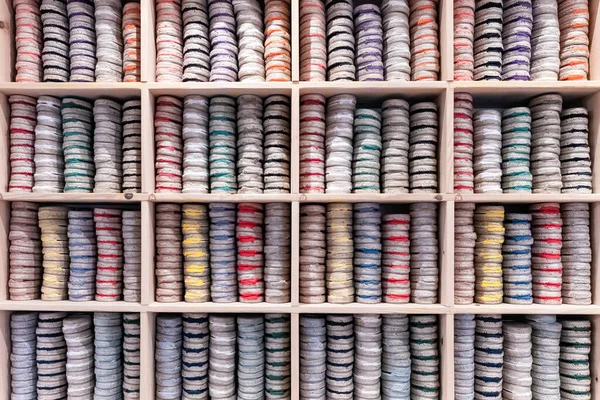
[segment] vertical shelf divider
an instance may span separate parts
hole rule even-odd
[[[153,400],[155,397],[155,380],[154,367],[155,363],[154,354],[155,330],[156,313],[144,311],[140,313],[140,326],[141,330],[140,345],[140,399],[149,400]]]

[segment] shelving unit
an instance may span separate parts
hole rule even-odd
[[[154,83],[155,63],[155,5],[153,0],[141,0],[142,44],[142,82],[110,84],[103,83],[27,84],[11,82],[14,77],[14,17],[10,0],[0,0],[0,49],[4,50],[0,64],[0,201],[0,400],[8,399],[10,392],[10,313],[14,311],[123,312],[139,312],[141,316],[141,399],[154,400],[154,367],[155,319],[157,313],[174,312],[241,313],[291,313],[292,341],[292,399],[299,400],[299,314],[352,313],[436,314],[440,316],[441,380],[441,400],[453,400],[453,315],[468,313],[590,315],[593,323],[595,340],[592,357],[592,382],[594,398],[600,397],[600,46],[600,0],[590,0],[591,27],[590,32],[590,82],[453,82],[453,2],[448,0],[439,0],[439,14],[441,65],[441,82],[299,82],[299,0],[292,0],[292,83]],[[587,202],[592,203],[593,265],[593,306],[454,305],[453,268],[454,232],[454,206],[456,202],[496,203]],[[384,203],[439,202],[440,274],[439,304],[426,304],[299,304],[299,206],[303,203],[359,202],[366,201]],[[292,204],[292,302],[283,304],[211,303],[157,303],[154,297],[154,214],[155,204],[170,202],[283,202]],[[291,194],[189,194],[155,193],[154,142],[154,108],[156,95],[184,96],[189,94],[225,95],[257,94],[263,96],[280,93],[291,97],[292,117]],[[439,109],[438,194],[303,194],[299,191],[299,149],[299,97],[310,92],[328,96],[348,92],[367,102],[393,97],[435,100]],[[590,134],[593,163],[593,194],[577,195],[453,194],[453,98],[455,92],[468,92],[487,104],[504,105],[522,101],[538,94],[553,92],[582,101],[590,112]],[[11,201],[29,201],[43,203],[108,203],[139,204],[142,216],[142,303],[112,302],[80,302],[8,301],[8,230]],[[9,167],[8,129],[10,121],[8,98],[11,94],[98,97],[125,99],[140,97],[142,104],[142,194],[72,194],[8,193]]]

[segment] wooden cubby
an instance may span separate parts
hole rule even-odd
[[[299,0],[291,0],[292,33],[292,81],[280,83],[161,83],[155,82],[155,0],[141,0],[141,45],[142,81],[138,83],[51,83],[26,84],[12,82],[15,74],[14,18],[11,0],[0,0],[0,48],[3,52],[0,62],[0,394],[0,400],[8,400],[10,392],[10,314],[15,311],[122,312],[139,312],[141,317],[141,399],[154,400],[154,357],[155,321],[157,313],[174,312],[241,313],[291,313],[292,353],[292,399],[299,400],[299,315],[307,313],[356,313],[439,314],[441,358],[441,400],[454,400],[453,385],[453,315],[469,313],[590,315],[594,329],[592,376],[593,397],[600,400],[600,61],[600,0],[590,0],[590,81],[581,82],[453,82],[453,1],[439,0],[439,17],[441,80],[436,82],[299,82]],[[572,202],[589,202],[592,207],[593,269],[593,304],[588,306],[502,305],[454,305],[453,249],[454,245],[454,207],[457,202],[500,203]],[[364,201],[386,203],[439,202],[440,271],[438,304],[307,304],[299,304],[299,205],[304,203],[358,202]],[[284,202],[292,205],[292,295],[290,303],[276,304],[158,303],[154,301],[154,216],[156,203],[182,202]],[[184,96],[188,94],[237,96],[243,94],[284,94],[291,98],[291,194],[200,194],[154,193],[155,179],[154,156],[154,99],[161,95]],[[376,103],[390,97],[436,101],[439,110],[438,193],[414,194],[303,194],[299,192],[299,97],[310,92],[327,96],[343,93],[355,94],[361,101]],[[140,206],[142,217],[142,294],[140,303],[13,301],[8,300],[8,233],[11,201],[31,201],[41,203],[132,203]],[[590,112],[590,139],[593,163],[593,193],[583,195],[453,194],[453,98],[455,92],[472,92],[477,105],[504,106],[516,104],[541,93],[559,93],[586,106]],[[120,194],[73,194],[8,193],[10,108],[7,99],[11,94],[98,97],[125,99],[142,98],[142,193],[130,195]]]

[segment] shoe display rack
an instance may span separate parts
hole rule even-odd
[[[141,83],[14,83],[15,69],[14,17],[11,0],[0,0],[0,156],[0,400],[10,398],[10,314],[15,311],[116,312],[141,313],[141,400],[155,399],[155,321],[159,313],[283,313],[291,315],[291,399],[299,399],[300,377],[299,367],[300,349],[299,317],[304,314],[439,314],[440,382],[440,399],[454,400],[454,314],[545,314],[589,316],[593,325],[592,372],[593,398],[600,398],[600,25],[600,0],[590,0],[590,81],[527,82],[517,81],[453,81],[453,1],[439,0],[439,19],[440,81],[378,82],[299,82],[299,0],[292,0],[292,82],[172,83],[155,81],[156,58],[155,5],[152,0],[141,0]],[[454,208],[460,202],[506,204],[527,204],[547,202],[582,202],[590,204],[593,259],[592,266],[592,305],[460,305],[454,304]],[[429,202],[438,203],[439,281],[438,303],[432,304],[360,304],[302,304],[299,299],[300,278],[299,269],[300,206],[305,203],[329,203],[333,202],[403,204]],[[207,203],[212,202],[291,203],[291,302],[282,304],[266,303],[160,303],[155,300],[155,206],[162,203]],[[276,94],[287,95],[291,100],[291,154],[290,167],[291,192],[287,194],[193,194],[155,192],[155,158],[154,113],[156,98],[163,94],[182,98],[191,94],[209,96],[254,94],[264,97]],[[299,129],[300,95],[319,94],[328,97],[338,94],[353,94],[361,104],[377,106],[388,98],[401,98],[410,101],[434,101],[438,108],[438,192],[397,194],[380,193],[332,194],[300,193]],[[8,295],[9,265],[9,226],[11,204],[15,201],[72,205],[81,204],[111,204],[134,205],[141,210],[142,240],[141,302],[11,301]],[[491,108],[525,103],[534,96],[546,93],[559,93],[564,98],[588,109],[593,176],[593,193],[586,194],[454,194],[453,189],[453,123],[454,93],[471,93],[476,104]],[[140,98],[142,109],[142,192],[133,194],[61,193],[24,193],[8,192],[10,169],[9,127],[10,117],[9,95],[81,96],[89,99],[106,98],[125,100]]]

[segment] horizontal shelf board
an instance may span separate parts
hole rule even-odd
[[[175,203],[192,202],[201,202],[205,203],[210,202],[253,202],[260,203],[283,202],[291,202],[299,200],[300,195],[296,194],[217,194],[165,193],[153,193],[149,195],[149,201],[160,202],[171,202]]]
[[[137,203],[148,199],[148,194],[139,193],[133,194],[128,194],[118,193],[114,194],[104,193],[29,193],[5,192],[0,195],[3,200],[8,201],[50,202],[63,203]]]
[[[33,96],[46,95],[51,95],[60,97],[73,96],[77,96],[94,98],[101,97],[107,97],[125,99],[141,96],[141,90],[145,85],[141,83],[67,83],[30,83],[0,82],[0,93],[7,95],[17,94]]]
[[[596,305],[591,305],[583,306],[562,304],[564,305],[548,305],[536,304],[526,305],[504,304],[495,305],[475,304],[470,305],[453,305],[453,314],[560,314],[587,315],[596,315],[600,314],[600,306]]]
[[[323,303],[319,304],[301,304],[296,308],[300,313],[307,314],[315,313],[318,314],[324,313],[329,314],[337,313],[342,314],[446,314],[450,313],[450,308],[440,304],[416,304],[412,303],[400,304],[384,303],[370,304],[356,303],[340,304]]]
[[[600,81],[595,81],[590,81],[454,81],[449,83],[449,86],[455,89],[455,91],[462,91],[477,94],[494,94],[501,96],[507,93],[524,93],[522,94],[540,93],[546,91],[551,91],[556,93],[591,94],[600,90]]]
[[[44,301],[40,300],[18,301],[5,300],[0,302],[0,310],[19,311],[54,311],[77,312],[142,312],[143,308],[140,303],[126,302],[122,301],[112,302],[86,301],[79,302],[73,301]]]
[[[445,195],[438,193],[425,193],[421,194],[417,193],[395,194],[378,193],[344,194],[327,194],[308,193],[300,195],[300,202],[319,203],[342,202],[348,202],[352,203],[359,202],[397,203],[433,202],[438,202],[444,200]]]
[[[516,81],[490,82],[476,81],[470,82],[464,81],[450,82],[450,87],[453,88],[455,93],[460,92],[467,92],[474,96],[475,107],[513,107],[519,105],[518,103],[526,101],[537,95],[548,93],[556,93],[561,94],[566,101],[570,101],[588,97],[596,93],[600,92],[600,81],[594,81],[550,82],[542,82],[530,81],[526,82]]]
[[[266,96],[277,94],[286,95],[291,95],[291,91],[294,86],[293,82],[184,82],[170,82],[164,83],[150,82],[143,86],[150,90],[150,93],[156,96],[165,95],[181,96],[182,97],[192,94],[209,96],[220,95],[231,95],[236,96],[246,94],[252,94]]]
[[[482,203],[528,203],[551,202],[565,203],[570,202],[595,202],[600,201],[600,194],[455,194],[454,200],[457,202]]]
[[[207,313],[291,313],[293,309],[290,303],[283,303],[279,304],[275,303],[242,303],[238,302],[232,303],[215,303],[211,302],[199,303],[190,303],[186,302],[166,303],[154,302],[145,307],[145,311],[161,313],[183,312],[190,313],[194,312]]]
[[[300,82],[297,84],[300,90],[300,95],[307,94],[320,94],[327,96],[349,93],[365,98],[373,99],[392,96],[402,97],[408,99],[429,97],[436,96],[445,91],[448,86],[447,82],[438,81],[426,82],[404,81],[362,82],[348,82],[335,81],[331,82]]]

